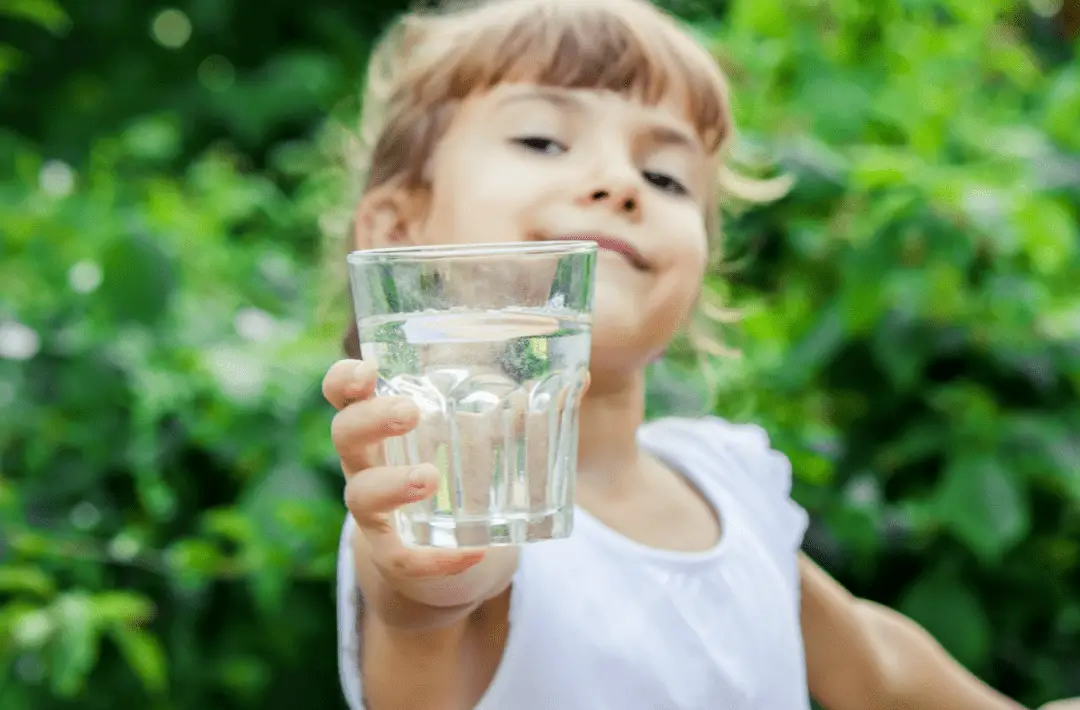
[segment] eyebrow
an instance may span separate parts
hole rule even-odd
[[[669,126],[661,125],[650,126],[649,131],[653,139],[660,145],[671,146],[691,149],[696,152],[701,152],[703,147],[700,141],[692,137],[684,131]]]

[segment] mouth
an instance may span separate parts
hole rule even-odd
[[[613,252],[623,257],[631,266],[640,271],[649,271],[649,266],[641,253],[629,243],[617,238],[600,234],[575,234],[547,237],[551,241],[591,241],[596,243],[599,250]]]

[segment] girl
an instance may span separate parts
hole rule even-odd
[[[376,369],[355,359],[337,362],[326,375],[323,393],[337,410],[331,433],[345,471],[348,509],[339,565],[340,659],[344,690],[352,710],[574,710],[809,709],[809,694],[828,708],[859,710],[894,707],[989,710],[1019,707],[963,671],[919,627],[888,610],[854,598],[798,552],[808,517],[789,497],[791,469],[760,429],[715,419],[644,421],[644,370],[692,315],[706,268],[719,194],[734,184],[721,162],[733,130],[725,81],[714,61],[674,21],[642,0],[504,0],[433,18],[408,17],[376,56],[363,119],[370,141],[366,189],[356,208],[352,249],[414,244],[524,241],[602,235],[632,250],[601,250],[597,275],[590,388],[581,408],[575,532],[570,538],[523,547],[462,551],[407,549],[393,533],[386,516],[399,505],[433,495],[436,469],[380,466],[381,441],[415,427],[419,413],[407,399],[373,396]],[[357,357],[355,331],[346,346]]]

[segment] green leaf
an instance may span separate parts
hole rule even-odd
[[[61,697],[70,698],[80,693],[83,688],[85,680],[97,661],[99,640],[99,630],[94,624],[90,601],[84,593],[74,593],[61,598],[54,607],[54,613],[59,627],[53,645],[53,667],[52,684],[54,692]]]
[[[733,4],[730,22],[736,27],[762,39],[786,37],[792,30],[794,22],[789,16],[789,6],[780,0],[758,0],[754,2],[741,2]]]
[[[989,659],[991,646],[991,629],[989,620],[981,602],[955,573],[943,567],[939,566],[919,578],[905,593],[899,604],[899,610],[923,626],[951,655],[968,668],[977,670],[985,667]]]
[[[891,314],[876,325],[869,344],[875,358],[899,388],[905,390],[915,386],[926,365],[928,358],[932,355],[933,341],[927,329],[917,327],[907,319],[902,318],[897,314]]]
[[[1013,217],[1016,228],[1020,236],[1021,246],[1031,261],[1033,267],[1038,274],[1047,275],[1058,272],[1076,252],[1078,233],[1075,220],[1070,209],[1059,202],[1048,198],[1034,196],[1021,202]]]
[[[130,154],[147,162],[164,161],[175,158],[181,148],[181,135],[174,118],[166,116],[154,116],[137,120],[124,132],[122,139]]]
[[[147,631],[129,626],[118,625],[110,629],[109,636],[116,644],[128,665],[136,674],[147,691],[157,694],[164,693],[168,687],[168,676],[166,655],[159,639]]]
[[[937,421],[922,421],[914,424],[903,431],[895,442],[890,443],[883,447],[878,456],[879,466],[887,471],[921,462],[934,457],[946,450],[949,443],[949,432]]]
[[[1074,67],[1062,72],[1046,94],[1044,125],[1048,132],[1065,147],[1080,151],[1080,132],[1077,128],[1080,124],[1080,71]]]
[[[212,578],[218,571],[222,562],[222,556],[218,548],[206,541],[195,539],[190,539],[175,543],[169,550],[168,557],[170,565],[177,574],[196,579],[205,579]]]
[[[250,579],[250,588],[257,610],[267,618],[275,618],[283,612],[283,602],[289,582],[285,572],[268,566]]]
[[[868,148],[860,151],[852,164],[851,179],[853,186],[866,190],[871,190],[896,185],[919,183],[917,177],[924,167],[917,157],[909,153],[883,148]]]
[[[8,15],[32,22],[55,34],[65,33],[71,27],[71,20],[59,3],[54,0],[6,0],[0,7],[0,15]]]
[[[843,346],[846,339],[845,314],[837,304],[831,304],[820,313],[815,323],[810,329],[789,351],[785,370],[778,375],[778,383],[785,387],[794,388],[805,387]]]
[[[0,593],[8,594],[21,592],[43,597],[51,596],[56,589],[52,578],[39,568],[24,565],[0,566]]]
[[[240,544],[248,544],[255,536],[255,530],[252,520],[240,511],[231,508],[209,511],[203,516],[202,524],[208,533],[219,536],[228,541]]]
[[[949,463],[936,492],[936,506],[941,521],[976,555],[986,563],[994,563],[1026,535],[1031,525],[1026,488],[1020,482],[1017,475],[1010,471],[993,455],[961,454]]]
[[[238,656],[225,659],[216,669],[221,678],[223,684],[239,695],[247,697],[255,696],[266,687],[272,679],[272,667],[264,660],[258,657]]]
[[[122,323],[132,322],[150,326],[163,317],[168,307],[175,288],[175,273],[172,261],[156,242],[142,235],[131,235],[116,239],[106,250],[102,264],[103,279],[100,292],[103,301],[114,319]]]
[[[5,44],[0,44],[0,82],[2,82],[6,76],[20,67],[24,54],[15,48]]]
[[[839,75],[823,72],[812,75],[803,89],[803,94],[807,99],[804,104],[811,117],[814,135],[824,139],[831,143],[840,144],[856,141],[861,135],[871,108],[871,95],[850,75]],[[827,101],[817,100],[825,96],[829,97]]]
[[[125,624],[142,623],[147,621],[154,615],[154,605],[150,600],[136,593],[124,591],[114,591],[98,594],[93,599],[92,606],[94,614],[100,624]]]

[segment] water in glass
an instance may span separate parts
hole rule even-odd
[[[380,372],[378,395],[409,395],[421,409],[421,421],[411,433],[385,442],[388,465],[434,464],[440,472],[439,492],[430,499],[404,507],[395,513],[396,530],[406,544],[450,548],[513,544],[568,536],[572,527],[574,471],[576,466],[578,405],[587,379],[590,346],[588,313],[544,307],[491,309],[456,308],[358,318],[361,349],[365,360],[375,360]]]

